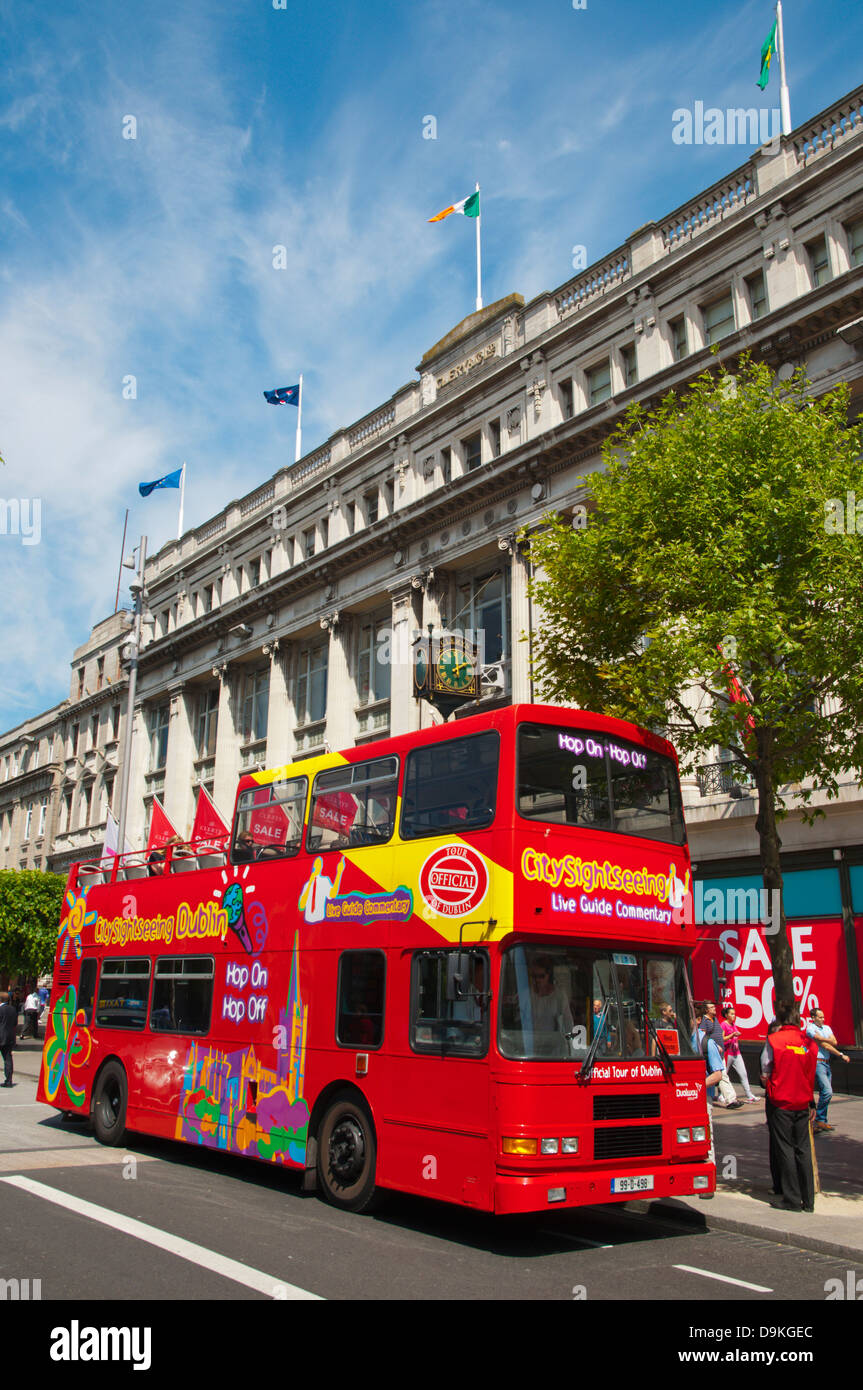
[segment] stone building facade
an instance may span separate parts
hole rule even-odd
[[[140,661],[127,836],[134,846],[144,843],[154,795],[181,831],[189,829],[200,783],[229,817],[239,772],[416,728],[436,716],[412,697],[411,643],[427,627],[470,630],[483,642],[486,673],[480,707],[535,697],[530,670],[530,634],[539,621],[529,598],[530,560],[517,538],[552,510],[568,513],[580,504],[585,474],[599,466],[602,443],[632,400],[649,407],[711,364],[714,344],[724,362],[748,348],[782,375],[803,363],[818,393],[844,381],[852,387],[852,419],[863,409],[863,88],[793,132],[753,152],[739,168],[660,220],[640,227],[626,243],[567,283],[526,303],[516,293],[468,316],[423,356],[415,378],[377,408],[150,558],[145,575],[147,604],[155,622]],[[92,683],[100,655],[121,653],[120,616],[99,626],[72,666],[84,670],[67,705],[40,717],[55,729],[45,825],[39,853],[58,868],[80,849],[83,831],[98,832],[115,769],[125,703],[123,674],[108,692]],[[823,821],[813,830],[792,813],[783,830],[784,849],[803,868],[840,872],[838,907],[851,980],[856,1041],[863,1042],[856,912],[863,923],[863,837],[861,788],[849,778]],[[704,874],[749,874],[755,861],[754,798],[730,785],[717,750],[714,762],[687,779],[685,790],[693,856]],[[20,771],[0,796],[41,797]],[[32,722],[0,740],[0,780],[5,750],[28,735]],[[17,865],[23,851],[17,827],[4,854]]]

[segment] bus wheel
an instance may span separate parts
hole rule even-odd
[[[97,1138],[103,1145],[114,1146],[119,1145],[124,1137],[127,1105],[127,1078],[123,1068],[118,1062],[108,1062],[98,1076],[93,1097],[93,1127]]]
[[[375,1184],[376,1141],[371,1117],[363,1101],[347,1093],[334,1100],[324,1117],[318,1137],[317,1176],[323,1195],[330,1204],[343,1210],[359,1213],[370,1210],[377,1200]]]

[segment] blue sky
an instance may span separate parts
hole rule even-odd
[[[295,411],[266,406],[261,391],[305,378],[303,441],[306,452],[381,402],[412,376],[423,353],[474,307],[473,226],[456,217],[430,227],[425,219],[481,184],[483,192],[483,290],[486,303],[516,290],[528,298],[570,279],[572,245],[585,244],[591,262],[746,160],[748,148],[674,144],[671,112],[701,99],[707,106],[779,106],[777,74],[762,98],[755,84],[760,47],[773,21],[770,1],[589,0],[581,11],[568,0],[424,0],[357,3],[256,0],[91,0],[46,6],[43,0],[0,0],[6,70],[0,116],[0,498],[41,498],[41,543],[0,534],[0,730],[66,697],[72,651],[113,607],[124,512],[130,506],[130,537],[146,532],[151,553],[176,532],[176,492],[138,499],[137,486],[187,463],[186,526],[197,525],[293,459]],[[798,125],[859,84],[863,6],[786,0],[784,11],[793,125]],[[275,245],[287,246],[288,269],[273,269]],[[123,399],[124,378],[136,377],[137,398]],[[423,138],[425,116],[437,121],[437,139]],[[136,118],[136,139],[122,138],[127,116]]]

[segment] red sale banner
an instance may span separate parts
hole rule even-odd
[[[734,1005],[737,1025],[744,1040],[763,1039],[774,1016],[774,989],[768,942],[763,927],[749,924],[710,928],[710,935],[701,935],[693,959],[693,986],[695,999],[713,999],[712,961],[725,981],[724,996],[717,1006]],[[853,1044],[853,1021],[842,923],[840,919],[792,921],[787,928],[792,951],[793,989],[804,1019],[816,1008],[821,1008],[839,1043]]]

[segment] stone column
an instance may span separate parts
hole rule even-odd
[[[510,695],[513,703],[529,702],[531,698],[530,668],[530,643],[520,639],[530,631],[530,607],[528,597],[529,562],[514,536],[500,538],[499,547],[507,550],[510,558]]]
[[[277,638],[263,648],[264,654],[270,656],[270,674],[269,689],[266,762],[268,767],[276,767],[292,761],[294,753],[294,729],[296,721],[294,707],[289,695],[288,680],[288,663],[290,652],[290,645]]]
[[[390,732],[393,736],[417,730],[420,726],[420,703],[414,696],[413,663],[413,638],[420,625],[416,610],[422,595],[422,580],[406,578],[390,588],[392,607],[390,652],[391,668],[390,708]]]
[[[240,685],[242,677],[239,668],[229,672],[226,662],[216,669],[220,680],[220,691],[213,795],[213,799],[223,816],[230,817],[235,803],[237,782],[241,766],[238,704],[241,697]]]
[[[195,754],[194,737],[194,725],[197,691],[181,684],[169,685],[171,714],[165,774],[164,804],[167,815],[184,839],[191,829],[194,812],[192,779]]]
[[[329,632],[327,692],[326,735],[327,746],[333,751],[354,746],[356,737],[356,709],[357,695],[355,681],[351,672],[349,650],[353,627],[350,615],[334,611],[321,619],[321,626]]]

